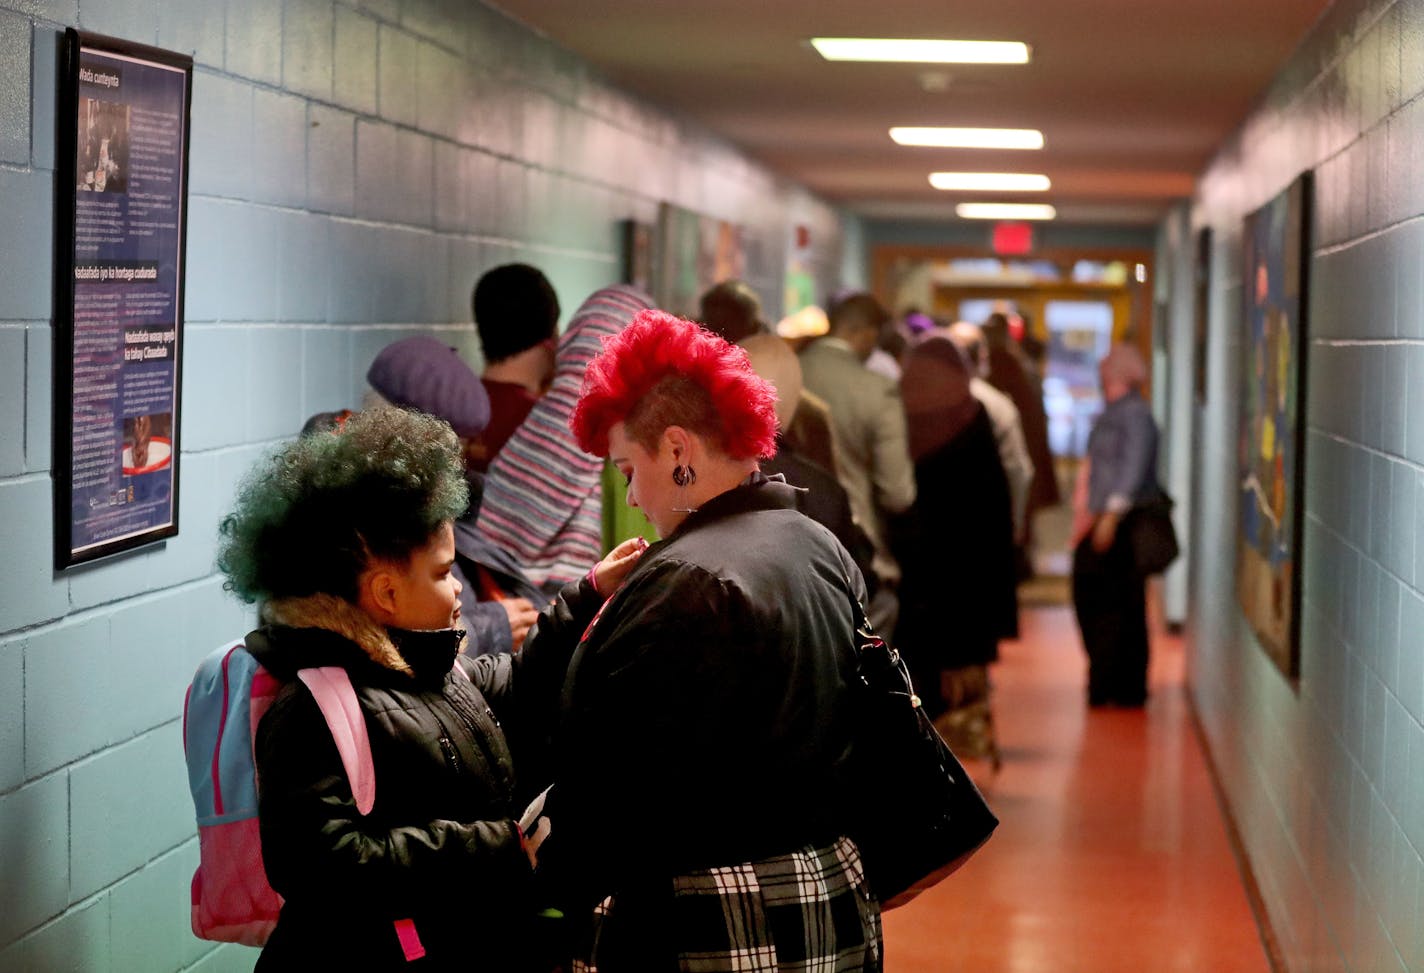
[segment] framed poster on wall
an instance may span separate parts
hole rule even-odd
[[[1196,403],[1200,406],[1206,404],[1207,374],[1207,356],[1209,332],[1210,267],[1212,247],[1212,229],[1203,226],[1198,232],[1196,240],[1196,251],[1193,272],[1193,320],[1194,324],[1193,353],[1194,394]]]
[[[71,29],[65,33],[59,83],[56,172],[54,414],[55,562],[59,570],[178,534],[178,483],[188,161],[192,58],[175,53]]]
[[[1307,369],[1307,300],[1312,194],[1312,180],[1308,171],[1274,199],[1247,217],[1244,232],[1245,331],[1241,359],[1241,412],[1239,436],[1239,514],[1237,556],[1237,593],[1244,612],[1262,647],[1289,679],[1298,678],[1301,586],[1300,557],[1304,517],[1303,488],[1304,410]]]
[[[660,206],[656,237],[657,255],[655,263],[656,281],[653,295],[659,307],[683,317],[697,319],[701,294],[719,281],[744,278],[746,264],[742,228],[738,225],[699,214],[664,201]]]
[[[654,226],[634,219],[621,220],[620,231],[622,246],[622,282],[650,295],[653,291],[654,239]]]

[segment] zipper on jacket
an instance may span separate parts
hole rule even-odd
[[[487,729],[483,731],[475,724],[478,719],[478,710],[456,689],[455,693],[446,696],[451,708],[465,727],[470,736],[473,747],[483,759],[490,772],[502,778],[506,787],[512,788],[513,784],[508,767],[502,765],[495,753]],[[496,730],[502,730],[493,710],[486,705],[484,712]]]
[[[452,773],[457,776],[462,775],[462,769],[455,746],[447,735],[442,734],[439,738],[439,744],[447,765]]]
[[[463,706],[452,701],[452,708],[470,736],[472,746],[484,759],[492,772],[498,768],[489,745],[486,734],[479,731],[470,715],[466,712]]]

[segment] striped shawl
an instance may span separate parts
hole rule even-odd
[[[653,306],[649,299],[633,288],[619,285],[598,290],[580,306],[558,344],[554,382],[490,465],[475,529],[521,564],[529,581],[548,592],[584,575],[602,556],[602,460],[579,451],[569,426],[588,363],[601,351],[601,339],[620,332],[638,312]]]

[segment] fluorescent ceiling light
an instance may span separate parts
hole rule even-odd
[[[1052,205],[1044,204],[974,203],[961,203],[956,208],[956,214],[964,219],[1007,220],[1051,220],[1056,218],[1056,210]]]
[[[1039,174],[940,172],[930,173],[929,180],[934,188],[940,190],[1032,192],[1049,190],[1051,184],[1048,176]]]
[[[811,43],[824,59],[834,61],[931,63],[968,63],[1023,64],[1030,60],[1029,45],[1019,42],[919,39],[851,38],[812,38]]]
[[[967,128],[941,127],[895,127],[890,129],[890,136],[898,145],[961,148],[1018,149],[1043,149],[1044,141],[1041,131],[1029,129]]]

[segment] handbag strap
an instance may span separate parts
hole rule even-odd
[[[848,574],[843,571],[843,578],[846,584],[845,591],[851,606],[854,631],[854,649],[856,656],[858,675],[862,683],[868,688],[875,689],[866,673],[866,652],[871,651],[880,651],[884,653],[890,668],[896,671],[903,680],[904,690],[880,687],[888,694],[908,697],[913,709],[921,709],[922,700],[915,691],[908,669],[897,650],[876,633],[859,599],[856,595]]]

